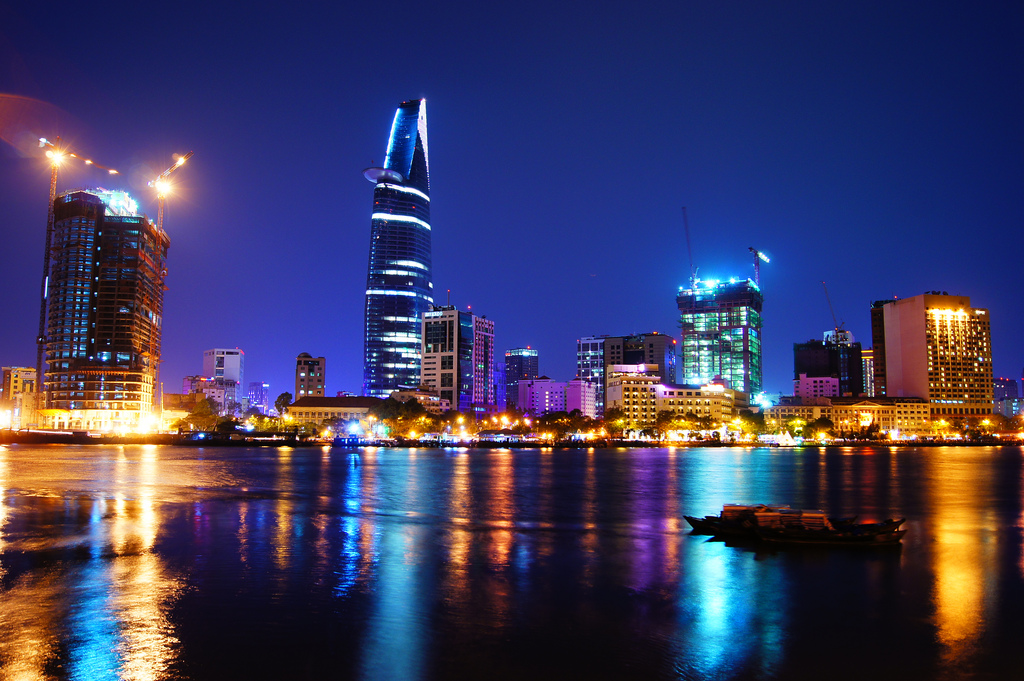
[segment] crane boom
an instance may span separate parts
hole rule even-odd
[[[693,288],[696,283],[696,271],[694,267],[689,225],[688,222],[687,208],[684,206],[682,209],[685,233],[688,252],[690,268],[690,287]]]
[[[821,284],[822,283],[833,320],[834,324],[834,329],[838,338],[839,331],[842,331],[842,325],[837,320],[827,287],[826,282],[822,280]]]
[[[158,206],[157,227],[161,232],[163,229],[163,222],[166,194],[170,186],[166,181],[169,176],[184,164],[193,156],[194,152],[190,150],[188,153],[177,157],[175,163],[147,184],[157,190]]]
[[[760,261],[767,263],[771,260],[762,252],[752,247],[748,247],[748,249],[753,255],[753,259],[755,278],[755,283],[759,288],[760,284],[759,278],[760,266]]]

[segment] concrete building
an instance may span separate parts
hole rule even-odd
[[[203,357],[203,374],[208,377],[234,381],[239,386],[244,385],[244,352],[238,348],[227,349],[221,348],[205,350]]]
[[[813,398],[792,398],[764,410],[766,425],[771,429],[785,429],[787,424],[794,419],[810,422],[822,418],[831,420],[838,434],[853,434],[872,427],[894,439],[923,436],[933,434],[928,401],[920,398],[817,397]]]
[[[838,377],[809,377],[805,374],[800,374],[798,378],[794,381],[794,396],[799,397],[823,397],[840,396],[840,381]]]
[[[878,350],[884,347],[885,361],[881,368],[886,397],[920,397],[927,400],[933,417],[952,415],[982,415],[992,413],[994,405],[991,336],[988,310],[971,306],[970,298],[934,291],[907,299],[878,302],[872,307],[873,333],[877,331],[875,318],[882,317],[881,334],[872,339],[876,354],[876,393],[878,389],[879,371]]]
[[[250,408],[256,408],[262,415],[268,415],[270,408],[270,387],[269,383],[263,382],[250,382],[248,385],[248,400]]]
[[[370,397],[307,397],[296,399],[287,409],[287,416],[293,423],[300,424],[320,425],[325,422],[359,420],[367,418],[371,409],[380,403],[381,399]]]
[[[434,391],[416,388],[418,389],[408,389],[395,391],[391,393],[390,398],[404,403],[414,399],[420,403],[428,413],[435,414],[441,414],[450,411],[451,405],[449,401],[440,397],[438,393]]]
[[[518,409],[518,385],[521,380],[535,379],[539,377],[539,357],[537,349],[528,348],[513,348],[505,352],[505,393],[506,397],[505,404],[506,408],[513,409]]]
[[[450,306],[434,306],[424,314],[422,325],[422,368],[419,384],[438,393],[440,399],[447,401],[460,412],[471,412],[477,415],[489,414],[497,411],[494,381],[494,323],[485,317],[462,311]]]
[[[748,407],[747,395],[719,384],[707,384],[703,386],[670,384],[662,381],[654,365],[614,365],[609,369],[607,389],[607,409],[622,409],[627,429],[638,430],[653,426],[660,411],[668,411],[683,416],[690,415],[700,418],[709,418],[713,423],[721,424],[736,417],[740,410]]]
[[[691,385],[704,385],[719,377],[732,389],[752,396],[762,391],[762,351],[761,342],[763,296],[757,284],[750,279],[722,281],[694,279],[689,288],[680,287],[677,299],[681,323],[681,346],[682,382]]]
[[[863,372],[861,343],[854,341],[851,332],[839,330],[831,330],[826,332],[822,341],[813,340],[794,344],[794,382],[799,381],[801,374],[810,379],[833,377],[837,379],[837,395],[858,396],[863,395]]]
[[[524,379],[519,381],[517,403],[520,409],[534,417],[538,417],[551,413],[567,411],[566,398],[566,383],[557,381],[545,376],[534,379]]]
[[[993,379],[993,396],[995,400],[1007,398],[1014,398],[1018,397],[1018,391],[1017,380],[1010,378],[1004,378],[1001,377]]]
[[[298,400],[304,397],[325,397],[325,375],[326,361],[324,357],[313,357],[308,353],[304,352],[297,356],[295,374],[295,388],[294,399]]]
[[[597,418],[597,386],[593,383],[580,378],[575,378],[565,384],[565,407],[567,412],[578,410],[585,416],[589,418]]]
[[[671,336],[654,332],[624,336],[594,336],[582,338],[577,341],[577,378],[597,384],[597,410],[599,415],[603,414],[606,392],[606,378],[609,367],[616,365],[631,365],[644,364],[656,366],[658,375],[665,377],[666,382],[676,383],[678,374],[677,340]]]
[[[36,368],[11,366],[2,368],[2,378],[0,378],[0,428],[9,428],[18,429],[29,425],[29,419],[34,417],[34,409],[36,385]]]
[[[46,319],[44,391],[41,425],[61,429],[105,431],[148,431],[156,426],[154,387],[161,358],[162,320],[169,236],[138,211],[137,203],[125,192],[97,189],[69,191],[55,198],[54,221],[49,251],[48,292],[43,306]]]
[[[231,407],[242,407],[238,398],[238,384],[232,380],[221,378],[214,378],[198,375],[194,376],[187,376],[183,378],[182,393],[187,395],[192,394],[201,394],[209,398],[216,404],[221,415],[225,415],[233,411]]]

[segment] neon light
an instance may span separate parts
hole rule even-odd
[[[429,202],[429,197],[422,192],[414,188],[388,183],[382,183],[381,186],[398,191],[413,194],[418,196]]]
[[[425,265],[417,261],[401,260],[396,261],[390,261],[386,264],[397,266],[413,267],[424,270],[429,268]]]
[[[374,219],[388,221],[408,222],[416,224],[423,227],[429,231],[431,228],[429,224],[417,218],[410,216],[399,215],[384,213],[373,213],[370,218]]]

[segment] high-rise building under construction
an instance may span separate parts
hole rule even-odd
[[[161,355],[161,336],[168,236],[139,211],[136,202],[125,192],[97,189],[70,191],[56,197],[47,297],[43,422],[51,427],[90,430],[137,430],[152,419],[156,379]]]
[[[368,168],[363,175],[374,184],[371,236],[365,304],[363,396],[386,398],[401,386],[415,387],[418,383],[421,365],[421,325],[424,314],[433,304],[429,183],[425,100],[402,102],[395,114],[383,167]]]
[[[758,285],[752,280],[713,281],[694,278],[689,287],[681,287],[676,298],[681,317],[681,346],[680,353],[682,382],[691,385],[703,385],[716,378],[727,380],[729,388],[752,395],[762,392],[762,318],[763,296]]]

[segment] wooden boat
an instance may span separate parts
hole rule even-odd
[[[904,518],[886,520],[881,522],[857,523],[855,518],[832,519],[822,511],[795,509],[784,506],[726,504],[719,516],[708,515],[703,518],[684,516],[693,529],[693,534],[706,534],[722,537],[743,537],[776,544],[791,544],[879,546],[899,543],[906,531],[898,528],[905,522]]]

